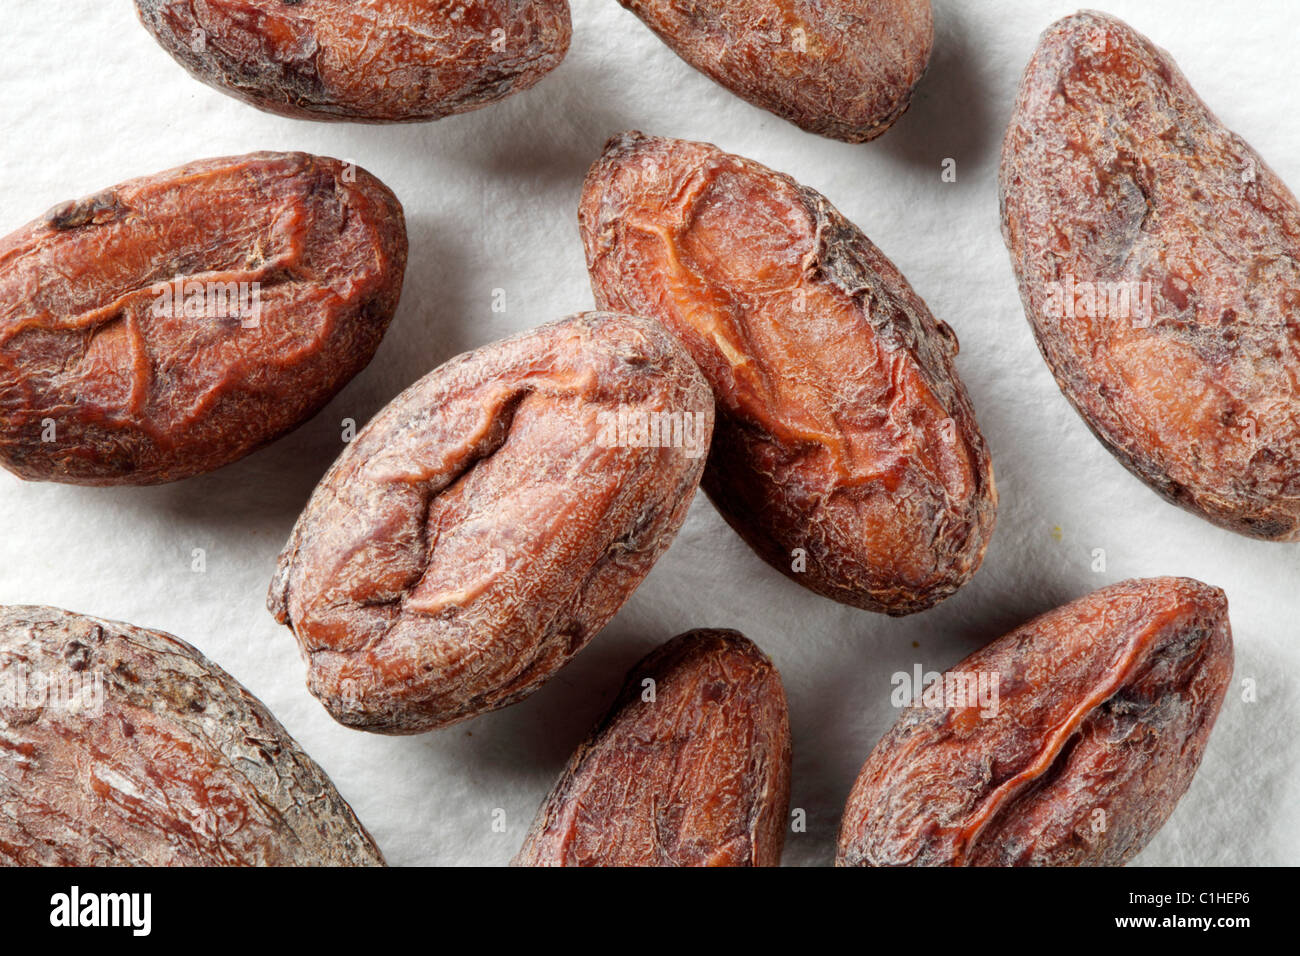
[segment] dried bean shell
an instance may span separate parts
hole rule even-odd
[[[170,55],[198,80],[266,111],[297,118],[375,123],[426,121],[481,108],[533,86],[564,59],[572,34],[567,0],[319,0],[135,0],[141,22]]]
[[[599,306],[653,317],[680,338],[714,388],[719,419],[703,486],[723,517],[771,566],[814,591],[847,604],[895,615],[929,608],[958,589],[978,569],[994,526],[997,501],[989,455],[964,387],[955,372],[956,337],[926,306],[891,262],[820,194],[753,162],[701,143],[649,137],[633,132],[612,139],[588,175],[580,209],[580,225],[596,300]]]
[[[1267,540],[1300,539],[1300,360],[1295,329],[1300,310],[1300,204],[1251,147],[1224,126],[1201,101],[1168,54],[1116,18],[1097,13],[1079,13],[1055,24],[1045,33],[1027,68],[1003,147],[1001,178],[1003,231],[1035,338],[1062,391],[1100,440],[1127,468],[1166,499],[1229,530]]]
[[[930,0],[837,0],[833,3],[775,0],[619,0],[621,4],[645,22],[681,59],[740,97],[809,131],[855,144],[883,134],[905,111],[929,63],[934,33]]]
[[[0,607],[0,866],[371,866],[384,864],[378,848],[326,776],[259,701],[230,676],[189,645],[165,633],[43,607]]]
[[[300,153],[259,153],[241,157],[208,160],[133,181],[58,208],[0,242],[0,464],[23,478],[93,485],[156,484],[205,473],[235,461],[303,423],[323,407],[373,356],[397,307],[406,263],[407,241],[402,207],[383,183],[353,165]]]
[[[611,710],[576,753],[542,807],[514,864],[530,866],[776,866],[780,861],[789,802],[790,738],[786,701],[780,677],[769,658],[737,631],[696,629],[661,646],[632,668]]]
[[[908,708],[867,759],[849,797],[840,834],[838,865],[915,866],[1123,865],[1142,849],[1170,816],[1198,767],[1231,678],[1233,654],[1226,598],[1221,590],[1184,577],[1132,580],[1107,587],[1037,618],[973,654],[944,676],[945,691],[968,696]],[[968,697],[971,678],[989,685],[996,674],[997,690],[990,707]]]
[[[276,618],[293,629],[309,665],[309,687],[337,720],[354,727],[385,733],[419,733],[514,703],[535,690],[586,645],[634,591],[681,526],[700,477],[713,421],[712,398],[698,370],[674,339],[648,319],[587,312],[455,358],[410,387],[364,428],[318,486],[281,557],[268,602]],[[678,426],[666,439],[661,427],[653,439],[643,426],[653,415]]]

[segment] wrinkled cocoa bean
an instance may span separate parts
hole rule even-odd
[[[382,854],[329,780],[258,700],[191,646],[167,634],[50,608],[0,607],[0,865],[147,866],[210,865],[304,866],[383,865]]]
[[[310,120],[365,122],[420,122],[480,109],[532,86],[563,61],[572,33],[567,0],[466,0],[451,7],[426,0],[377,0],[362,4],[346,0],[135,0],[135,7],[145,28],[195,79],[265,111]]]
[[[1294,540],[1300,537],[1300,367],[1294,324],[1300,312],[1300,208],[1295,197],[1247,144],[1221,124],[1198,97],[1169,56],[1119,20],[1102,14],[1080,12],[1047,30],[1025,73],[1004,146],[1001,171],[1002,228],[1018,277],[1024,306],[1040,348],[1062,390],[1099,439],[1126,467],[1165,498],[1223,527],[1262,539]]]
[[[376,123],[426,121],[478,109],[530,88],[564,59],[571,38],[568,0],[462,0],[454,4],[414,0],[134,0],[142,23],[172,57],[198,80],[264,110],[296,118]]]
[[[657,318],[686,345],[714,389],[719,419],[703,487],[726,520],[771,566],[820,594],[863,608],[900,615],[928,608],[959,588],[979,566],[995,523],[996,495],[988,452],[955,369],[956,337],[929,310],[890,261],[818,193],[755,163],[703,144],[625,134],[612,140],[588,176],[579,215],[595,297],[601,307]]]
[[[780,677],[769,658],[741,634],[728,630],[696,630],[667,642],[632,668],[610,712],[572,758],[556,786],[541,808],[514,865],[534,866],[776,866],[780,862],[789,797],[790,739],[786,701]]]
[[[370,174],[337,161],[301,154],[261,153],[243,157],[208,160],[130,182],[62,207],[0,241],[0,463],[22,478],[94,485],[151,484],[176,480],[217,469],[259,448],[310,418],[372,358],[398,304],[408,246],[402,208],[391,192]]]
[[[809,131],[856,144],[879,136],[905,112],[929,62],[934,32],[930,0],[839,0],[835,3],[787,2],[780,0],[695,0],[687,5],[673,0],[619,0],[622,5],[640,18],[682,59],[736,95]]]
[[[853,788],[843,817],[837,862],[841,865],[1123,865],[1144,847],[1167,819],[1197,770],[1231,677],[1233,653],[1226,598],[1221,590],[1184,577],[1129,581],[1108,587],[1036,618],[967,658],[943,677],[942,699],[909,707],[869,756]],[[978,702],[971,694],[972,682],[996,691]]]
[[[508,705],[530,694],[585,646],[633,592],[678,531],[697,486],[712,429],[713,407],[707,384],[676,340],[647,319],[588,312],[455,358],[405,391],[367,425],[320,483],[281,557],[268,602],[277,619],[293,628],[309,666],[309,687],[337,720],[350,726],[385,733],[418,733]]]

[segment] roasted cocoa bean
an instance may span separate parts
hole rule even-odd
[[[821,195],[756,163],[703,144],[625,134],[612,140],[587,177],[579,219],[596,299],[600,307],[655,317],[682,340],[714,388],[719,420],[703,486],[725,519],[771,566],[818,593],[858,607],[900,615],[931,607],[969,579],[981,561],[995,522],[996,496],[988,452],[953,364],[958,342],[949,327],[935,319],[893,264]]]
[[[1022,299],[1037,341],[1062,391],[1105,446],[1131,471],[1165,498],[1223,527],[1262,539],[1294,540],[1300,537],[1300,367],[1294,326],[1300,313],[1300,205],[1249,145],[1223,126],[1202,102],[1169,56],[1115,17],[1081,12],[1050,27],[1026,69],[1003,149],[1001,172],[1002,229],[1018,276]]]
[[[130,182],[60,208],[0,241],[0,463],[22,478],[94,485],[153,484],[193,476],[229,464],[297,426],[314,414],[371,360],[398,304],[408,246],[401,206],[391,192],[370,174],[339,161],[300,154],[261,153],[243,157],[208,160]]]
[[[838,865],[989,866],[1040,865],[1123,865],[1143,848],[1164,823],[1193,779],[1231,678],[1233,653],[1226,598],[1221,590],[1184,577],[1124,581],[1044,614],[967,658],[942,678],[943,699],[909,707],[869,756],[853,788],[842,820]],[[974,700],[971,681],[994,688],[991,699]]]
[[[779,674],[768,657],[737,631],[697,629],[664,644],[632,668],[611,710],[573,757],[541,809],[514,864],[530,866],[776,866],[780,862],[789,797],[790,739],[786,701]]]
[[[309,666],[309,687],[336,719],[350,726],[386,733],[418,733],[508,705],[531,693],[585,646],[634,591],[680,527],[699,480],[714,418],[708,385],[678,343],[652,321],[588,312],[455,358],[405,391],[363,429],[318,486],[281,557],[268,602],[277,619],[293,628]]]
[[[673,0],[619,0],[622,5],[640,18],[682,59],[736,95],[809,131],[856,144],[879,136],[905,112],[929,62],[933,41],[933,17],[930,0],[840,0],[834,3],[774,0],[695,0],[687,5]]]
[[[412,0],[134,0],[142,23],[172,57],[197,79],[263,110],[292,117],[369,123],[427,121],[480,108],[531,87],[563,60],[571,38],[568,0],[462,0],[454,4]]]
[[[147,866],[209,865],[312,866],[383,865],[381,853],[320,767],[312,761],[259,701],[191,646],[165,633],[43,607],[0,607],[0,865]]]

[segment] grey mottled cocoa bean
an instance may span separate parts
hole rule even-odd
[[[619,0],[689,64],[740,97],[813,133],[855,143],[873,139],[885,131],[905,112],[929,62],[934,32],[930,0],[837,0],[829,3],[816,0],[749,0]]]
[[[305,422],[371,361],[397,308],[408,254],[402,206],[382,182],[353,165],[300,153],[255,153],[247,156],[207,160],[130,182],[61,207],[0,241],[0,464],[25,479],[96,485],[156,484],[201,474],[231,463]]]
[[[0,607],[0,865],[143,866],[344,866],[383,865],[381,853],[322,770],[299,747],[267,709],[232,678],[189,645],[164,633],[45,607]]]
[[[868,757],[849,798],[841,824],[838,865],[911,866],[1048,866],[1123,865],[1142,849],[1166,821],[1197,770],[1231,678],[1234,654],[1224,592],[1187,578],[1155,578],[1115,584],[1038,617],[965,659],[934,685],[941,699],[909,707]]]
[[[1003,231],[1035,338],[1060,388],[1101,442],[1130,470],[1164,498],[1222,527],[1269,541],[1300,537],[1300,202],[1256,152],[1209,111],[1168,54],[1116,18],[1088,11],[1063,19],[1047,30],[1027,67],[1003,147],[1000,178]]]
[[[478,109],[530,88],[564,59],[572,36],[568,0],[292,0],[135,0],[140,20],[166,51],[197,79],[261,109],[296,118],[374,123],[426,121]]]
[[[541,809],[514,863],[525,866],[779,866],[788,811],[791,744],[785,695],[779,675],[769,658],[737,631],[697,629],[669,641],[634,666],[609,713],[575,754]]]
[[[283,552],[268,601],[274,615],[294,630],[309,665],[309,687],[336,719],[350,726],[385,733],[419,733],[511,704],[535,690],[586,645],[634,591],[681,526],[698,483],[713,426],[713,403],[707,384],[682,347],[655,322],[607,313],[584,313],[455,358],[410,387],[367,425],[321,481]]]

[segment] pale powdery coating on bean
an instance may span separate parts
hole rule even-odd
[[[227,465],[302,423],[327,403],[372,358],[397,307],[406,263],[407,241],[401,204],[382,183],[356,166],[299,153],[254,155],[202,161],[124,184],[92,197],[61,206],[0,242],[0,464],[24,478],[98,485],[160,483],[199,474]]]
[[[930,0],[694,0],[619,0],[689,64],[740,97],[811,132],[854,143],[873,139],[890,127],[909,106],[913,92],[926,70],[933,44],[933,17]]]
[[[1129,469],[1173,502],[1235,532],[1289,541],[1300,535],[1300,344],[1300,209],[1294,196],[1248,145],[1224,127],[1200,100],[1169,56],[1123,23],[1103,14],[1080,13],[1047,30],[1025,73],[1004,146],[1001,174],[1003,230],[1018,275],[1023,302],[1040,347],[1062,390],[1102,441]],[[1112,316],[1107,292],[1101,293],[1106,314],[1089,319],[1082,299],[1075,317],[1064,316],[1050,284],[1071,278],[1092,288],[1119,282],[1150,284],[1150,316],[1131,305],[1128,316]]]
[[[539,866],[778,866],[789,803],[790,739],[786,701],[780,678],[769,658],[735,630],[699,630],[686,633],[655,650],[633,668],[608,715],[576,753],[540,810],[514,865]],[[648,702],[646,681],[653,681],[654,700]]]
[[[954,592],[979,566],[995,523],[996,495],[989,455],[953,361],[958,345],[950,328],[935,319],[893,264],[823,197],[780,174],[712,146],[627,133],[612,140],[588,176],[579,215],[594,293],[600,306],[654,317],[680,338],[713,386],[720,416],[703,487],[727,520],[769,564],[818,593],[855,606],[899,615],[927,608]]]
[[[1175,808],[1198,767],[1231,678],[1234,654],[1224,592],[1188,578],[1123,581],[1037,618],[960,662],[952,671],[964,675],[998,675],[997,713],[984,713],[980,706],[910,707],[868,757],[849,798],[840,832],[839,865],[1122,865],[1144,848]]]
[[[383,865],[381,853],[332,784],[259,701],[192,647],[164,633],[48,608],[0,607],[0,865],[149,866],[205,865],[288,866]]]
[[[197,79],[265,110],[298,118],[366,122],[424,122],[477,109],[529,88],[562,62],[572,37],[568,0],[213,0],[135,0],[140,19],[162,46]]]
[[[699,481],[713,424],[713,400],[698,370],[671,336],[646,319],[588,312],[455,358],[400,395],[363,430],[322,480],[284,551],[268,603],[280,621],[293,627],[310,665],[309,686],[339,721],[386,734],[420,732],[514,703],[534,690],[590,641],[632,593],[679,529]],[[607,422],[619,415],[693,415],[699,446],[636,447],[636,434],[610,434]]]

